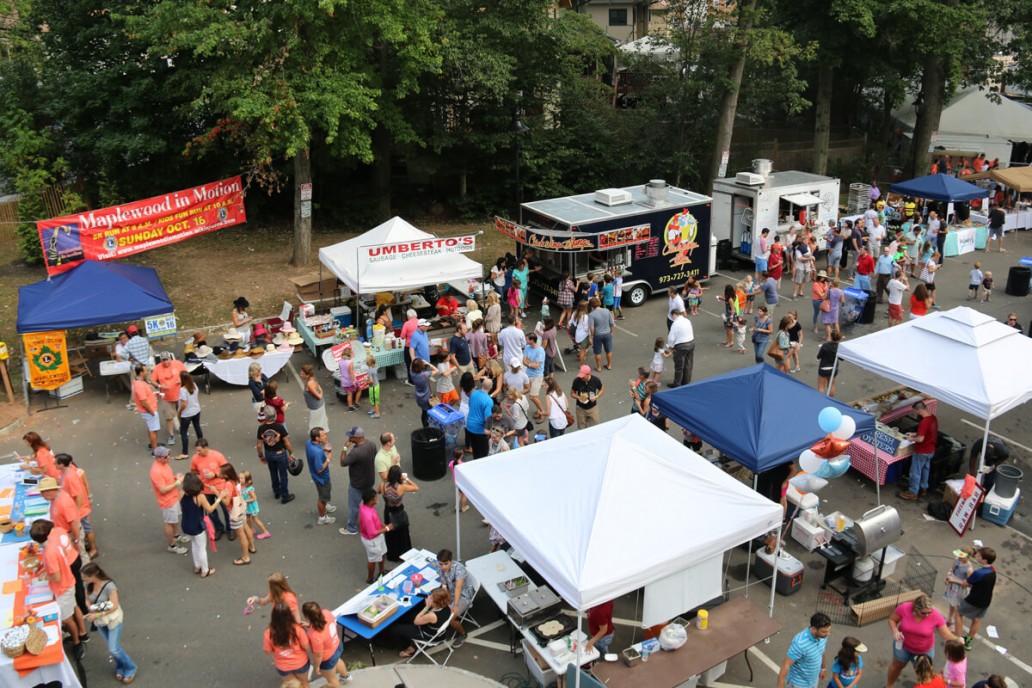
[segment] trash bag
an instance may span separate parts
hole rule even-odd
[[[678,624],[671,623],[665,626],[661,631],[658,637],[659,643],[661,648],[666,651],[676,650],[683,646],[687,640],[687,634],[685,628]]]

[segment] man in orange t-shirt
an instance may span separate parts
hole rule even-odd
[[[62,529],[69,533],[72,545],[80,552],[81,548],[85,544],[82,540],[82,530],[78,507],[72,497],[52,478],[47,477],[40,480],[39,485],[40,495],[50,503],[50,520],[54,526]],[[81,611],[86,609],[85,591],[80,572],[82,562],[81,557],[70,563],[75,582],[75,599]]]
[[[181,388],[180,373],[186,371],[184,364],[174,358],[172,354],[166,351],[160,354],[160,362],[153,369],[151,375],[151,382],[157,386],[160,396],[158,400],[158,410],[160,419],[164,421],[168,436],[167,442],[170,447],[174,444],[178,419],[179,392]]]
[[[53,522],[42,519],[34,522],[30,529],[30,538],[43,546],[42,563],[47,576],[48,585],[59,606],[61,622],[71,637],[75,658],[81,660],[86,650],[79,640],[85,628],[81,610],[76,604],[75,595],[75,580],[64,550],[75,547],[70,540],[67,544],[63,541],[70,538],[67,534],[59,532],[53,539],[50,534],[55,530]]]
[[[188,536],[179,533],[178,529],[181,518],[180,495],[180,488],[182,481],[182,474],[174,475],[169,463],[169,449],[163,446],[154,449],[154,461],[150,470],[150,480],[158,505],[161,510],[165,533],[168,544],[167,551],[171,553],[186,555],[187,549],[181,545],[190,540]]]
[[[75,465],[72,457],[64,452],[56,456],[56,463],[60,472],[59,482],[62,490],[74,501],[78,510],[82,531],[89,556],[94,559],[98,554],[93,529],[89,517],[92,511],[92,507],[89,493],[84,476],[84,471]]]
[[[224,481],[221,475],[221,466],[227,463],[226,458],[221,453],[209,448],[208,441],[204,438],[198,438],[195,444],[196,452],[191,459],[190,470],[199,477],[204,484],[203,492],[210,505],[218,500],[217,494],[222,490]],[[230,520],[227,506],[222,502],[221,507],[225,520],[225,526],[221,521],[217,511],[210,512],[210,516],[213,525],[216,530],[215,540],[220,539],[227,530],[231,541],[236,539],[236,535],[228,528]]]
[[[137,378],[133,381],[132,394],[136,407],[146,425],[148,433],[150,448],[152,452],[157,445],[157,432],[160,427],[160,421],[158,415],[157,400],[153,388],[147,379],[147,366],[138,363],[134,370]]]

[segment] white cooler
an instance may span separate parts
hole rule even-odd
[[[1013,515],[1021,493],[1021,489],[1016,489],[1014,495],[1009,498],[1002,498],[997,495],[994,488],[985,498],[982,507],[981,512],[983,519],[1002,526],[1007,524]]]

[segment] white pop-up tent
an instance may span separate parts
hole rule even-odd
[[[481,513],[567,603],[582,613],[594,606],[640,588],[661,582],[714,559],[741,543],[780,528],[783,508],[732,478],[640,416],[630,415],[561,437],[464,464],[455,469],[457,486]],[[692,606],[676,610],[668,619]]]
[[[401,291],[435,284],[483,278],[483,266],[457,251],[459,238],[438,238],[413,226],[399,217],[395,217],[359,236],[318,250],[320,262],[355,293],[368,294],[384,291]]]
[[[935,313],[840,344],[838,350],[839,358],[929,395],[956,408],[969,412],[985,421],[980,470],[983,464],[991,420],[1032,399],[1032,339],[990,316],[967,307],[958,307],[947,311]]]

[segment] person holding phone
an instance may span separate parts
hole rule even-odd
[[[416,652],[415,640],[428,640],[436,635],[450,618],[449,608],[451,604],[451,596],[446,588],[442,587],[432,591],[424,606],[417,614],[411,624],[399,624],[394,627],[393,631],[398,638],[408,641],[408,646],[399,653],[399,657],[405,658],[412,657]]]

